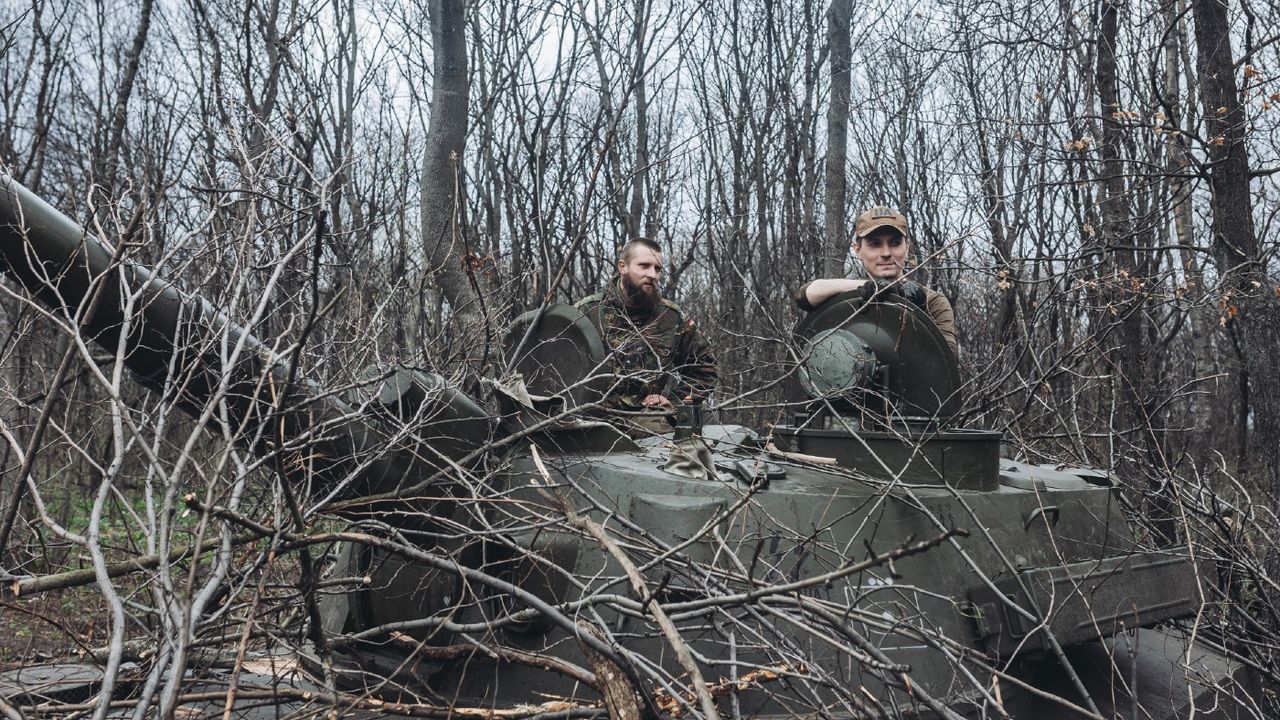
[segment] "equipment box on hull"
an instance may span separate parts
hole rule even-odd
[[[961,429],[922,433],[804,429],[781,426],[774,430],[779,447],[787,451],[833,458],[841,466],[856,469],[874,478],[918,484],[949,485],[958,489],[988,491],[997,489],[999,481],[999,461],[1001,432]]]

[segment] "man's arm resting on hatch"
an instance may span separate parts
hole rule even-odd
[[[811,311],[826,300],[838,294],[860,288],[868,281],[864,279],[838,278],[814,280],[802,286],[795,296],[796,305],[803,311]]]

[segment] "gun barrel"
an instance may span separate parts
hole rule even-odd
[[[109,247],[6,174],[0,173],[0,269],[60,318],[110,352],[117,353],[142,384],[154,390],[174,394],[180,407],[213,423],[225,423],[233,435],[259,453],[286,448],[307,462],[289,464],[307,480],[328,488],[341,483],[342,496],[388,492],[404,481],[418,479],[484,443],[491,420],[472,399],[440,382],[430,389],[437,401],[416,408],[417,427],[399,433],[384,417],[376,417],[292,373],[288,362],[201,297],[189,297],[145,267],[122,258]]]

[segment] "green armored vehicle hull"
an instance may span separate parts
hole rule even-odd
[[[542,519],[572,507],[643,550],[637,556],[668,555],[662,564],[640,568],[647,589],[679,627],[711,687],[733,686],[753,668],[772,668],[778,676],[746,683],[733,699],[742,715],[935,713],[940,706],[967,716],[997,715],[996,704],[1019,717],[1072,717],[1087,705],[1070,674],[1091,692],[1097,707],[1131,707],[1126,678],[1143,674],[1139,695],[1152,717],[1179,717],[1202,683],[1230,681],[1235,667],[1172,634],[1127,632],[1195,614],[1200,605],[1196,570],[1183,555],[1141,552],[1130,533],[1112,492],[1095,478],[1001,460],[1003,483],[988,491],[889,483],[835,469],[819,469],[718,440],[710,458],[721,469],[716,479],[679,478],[662,469],[672,451],[660,445],[633,449],[623,437],[610,452],[540,455],[541,468],[528,456],[514,458],[499,487],[509,512],[494,524],[530,528],[509,535],[517,550],[494,548],[490,568],[549,604],[598,613],[630,652],[682,675],[675,648],[659,631],[639,594],[623,583],[624,567],[582,533],[544,529]],[[481,623],[531,606],[508,596],[504,604],[456,602],[467,590],[455,579],[372,554],[352,561],[373,578],[370,589],[344,599],[341,631],[393,626],[427,644],[454,646],[459,637],[424,619],[447,614],[456,624]],[[439,664],[429,682],[487,706],[538,696],[579,697],[592,694],[571,677],[479,656],[465,666]],[[591,666],[569,629],[536,618],[497,627],[502,644]],[[766,463],[769,476],[746,477],[734,471],[742,463]]]

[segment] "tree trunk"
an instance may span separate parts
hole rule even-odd
[[[424,248],[432,274],[462,333],[473,330],[483,318],[482,298],[468,265],[471,259],[461,216],[464,186],[463,157],[468,126],[469,87],[466,43],[465,0],[430,0],[429,14],[433,43],[433,71],[432,102],[423,160],[421,217]]]
[[[1194,171],[1185,133],[1169,131],[1166,135],[1169,181],[1175,234],[1180,251],[1181,263],[1190,297],[1196,298],[1204,294],[1204,280],[1200,259],[1194,251],[1194,222],[1191,184],[1186,180]],[[1182,128],[1183,114],[1181,107],[1180,82],[1183,72],[1179,59],[1180,47],[1185,39],[1185,3],[1181,0],[1163,0],[1161,7],[1162,18],[1166,25],[1164,48],[1164,84],[1160,98],[1169,127],[1176,129]],[[1194,302],[1188,313],[1188,324],[1194,361],[1193,373],[1198,379],[1213,376],[1218,365],[1212,345],[1212,335],[1217,324],[1211,307],[1206,301]],[[1225,419],[1215,407],[1218,403],[1197,401],[1193,417],[1195,437],[1205,440],[1212,438],[1215,430]],[[1229,379],[1211,381],[1217,388],[1228,389],[1232,386]],[[1193,81],[1188,77],[1187,90],[1191,93]],[[1211,388],[1206,388],[1212,396],[1218,394]]]
[[[1013,238],[1006,223],[1008,212],[1001,175],[1002,169],[997,167],[991,156],[987,129],[982,119],[986,114],[981,107],[982,91],[974,58],[977,51],[972,48],[965,48],[963,64],[965,85],[974,117],[975,147],[981,180],[983,207],[988,231],[991,237],[993,260],[999,283],[1008,284],[1002,290],[1002,297],[994,327],[1000,344],[1014,349],[1015,356],[1021,354],[1020,348],[1024,341],[1015,325],[1019,287],[1018,269],[1013,262]]]
[[[1193,0],[1197,57],[1210,165],[1208,169],[1212,212],[1212,252],[1223,282],[1224,306],[1231,310],[1242,342],[1245,365],[1249,378],[1255,441],[1252,446],[1264,455],[1255,466],[1261,469],[1274,497],[1280,503],[1280,296],[1262,264],[1252,215],[1246,135],[1248,123],[1235,78],[1226,3],[1216,0]]]
[[[96,181],[107,189],[107,197],[110,197],[110,189],[117,181],[116,175],[118,159],[123,145],[129,105],[133,92],[142,55],[148,36],[153,4],[152,0],[143,0],[132,44],[125,56],[124,70],[117,92],[116,100],[112,109],[108,140],[102,154],[95,163],[95,171]]]
[[[1121,151],[1124,143],[1124,124],[1129,117],[1120,100],[1116,53],[1119,33],[1118,20],[1120,0],[1099,0],[1099,37],[1095,78],[1100,103],[1102,138],[1099,148],[1101,191],[1100,213],[1102,221],[1101,302],[1099,340],[1105,349],[1108,369],[1114,379],[1113,391],[1118,397],[1118,411],[1113,428],[1125,433],[1132,447],[1124,456],[1125,475],[1137,476],[1138,468],[1156,468],[1160,466],[1159,438],[1154,436],[1156,424],[1148,406],[1150,373],[1144,350],[1145,295],[1151,279],[1140,276],[1134,245],[1139,242],[1131,220],[1132,208]],[[1147,510],[1164,541],[1170,540],[1173,530],[1168,510],[1172,501],[1154,486],[1147,497],[1154,503]]]
[[[832,0],[828,15],[828,39],[831,57],[831,99],[827,112],[827,144],[825,200],[825,230],[823,274],[829,277],[842,276],[849,243],[845,221],[847,132],[850,101],[851,71],[851,54],[850,31],[851,0]]]
[[[648,3],[644,0],[637,0],[634,7],[635,18],[633,33],[636,54],[632,77],[634,88],[635,122],[635,161],[631,179],[631,194],[627,224],[627,241],[642,234],[655,235],[656,226],[643,222],[646,216],[645,199],[650,182],[649,131],[648,121],[647,60],[645,31],[648,20]]]

